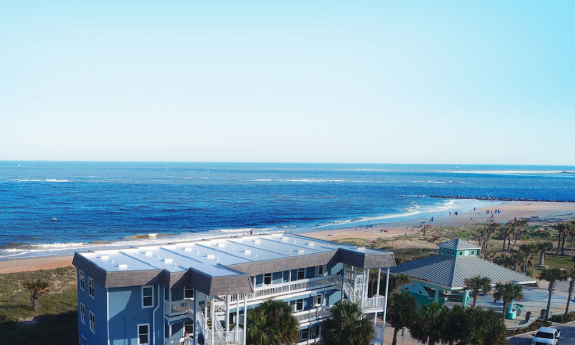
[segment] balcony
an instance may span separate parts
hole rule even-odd
[[[298,320],[300,326],[317,321],[321,320],[322,318],[326,318],[331,316],[330,307],[322,307],[306,311],[296,312],[291,314]]]
[[[369,312],[369,310],[373,310],[373,312],[378,311],[382,311],[383,308],[385,303],[385,296],[375,295],[374,297],[368,298],[363,299],[362,307],[364,312]]]
[[[267,298],[275,296],[304,291],[315,289],[325,288],[333,286],[341,287],[342,281],[341,277],[336,275],[312,278],[277,284],[269,285],[265,285],[261,287],[255,288],[254,293],[248,294],[248,299],[258,299]],[[237,302],[237,297],[232,295],[230,301],[233,302]]]
[[[170,318],[177,317],[183,317],[187,313],[191,314],[193,310],[194,306],[194,300],[188,299],[172,302],[164,301],[164,312],[165,316]]]

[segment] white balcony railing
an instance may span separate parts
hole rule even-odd
[[[326,318],[331,316],[330,308],[326,306],[327,307],[322,307],[306,311],[297,312],[291,313],[298,321],[300,325],[321,319],[322,318]]]
[[[368,298],[363,299],[363,309],[382,309],[385,303],[385,296],[375,295],[374,297]]]
[[[257,299],[295,292],[328,287],[333,286],[341,286],[342,280],[340,276],[332,275],[333,276],[319,277],[294,281],[290,282],[270,285],[265,285],[261,287],[255,288],[254,293],[248,294],[248,299]],[[233,295],[229,297],[231,302],[236,302],[238,297]]]
[[[191,312],[193,309],[194,301],[187,299],[179,301],[172,302],[164,301],[164,312],[166,316],[170,317],[179,316],[187,312]]]

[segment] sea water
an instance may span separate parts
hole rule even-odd
[[[97,247],[174,241],[224,235],[281,231],[293,232],[358,226],[442,216],[449,212],[464,211],[491,204],[490,201],[447,198],[431,198],[430,195],[446,195],[518,198],[563,201],[575,199],[575,167],[547,166],[399,165],[379,164],[201,163],[91,162],[60,162],[0,161],[0,259],[55,253]]]

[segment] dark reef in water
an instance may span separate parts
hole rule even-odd
[[[471,199],[475,200],[498,201],[518,201],[541,202],[560,202],[575,203],[575,200],[556,200],[544,199],[522,198],[507,198],[503,197],[483,196],[476,196],[454,195],[429,195],[428,197],[432,198],[449,199]]]

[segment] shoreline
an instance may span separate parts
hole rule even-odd
[[[384,223],[373,221],[367,226],[343,226],[339,228],[319,230],[308,230],[293,232],[296,234],[318,239],[335,241],[352,238],[371,239],[394,237],[408,234],[420,229],[412,227],[427,224],[431,224],[434,228],[442,225],[453,226],[485,223],[492,219],[499,223],[504,223],[515,218],[526,218],[537,217],[529,221],[542,224],[553,222],[575,219],[575,204],[564,202],[525,202],[514,201],[499,203],[492,206],[482,207],[475,210],[449,215],[434,216],[434,221],[430,222],[430,219],[422,218],[407,221],[391,222]],[[46,256],[28,257],[0,260],[0,274],[20,272],[71,266],[73,254],[53,254]],[[501,213],[494,214],[493,218],[485,212],[489,210],[501,209]],[[383,228],[387,231],[380,232]],[[155,243],[151,245],[161,245]]]

